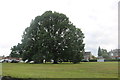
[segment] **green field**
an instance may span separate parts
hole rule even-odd
[[[2,63],[0,63],[0,75],[2,75]]]
[[[45,64],[34,64],[18,63],[4,63],[2,64],[3,72],[3,76],[10,76],[18,78],[118,78],[118,62],[100,62],[102,63],[94,62],[82,62],[79,64],[64,63],[62,64],[53,64],[49,63]]]

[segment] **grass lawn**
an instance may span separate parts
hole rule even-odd
[[[2,63],[0,63],[0,75],[2,75]]]
[[[49,63],[45,64],[34,64],[18,63],[3,63],[2,66],[3,74],[1,75],[6,76],[10,76],[18,78],[118,78],[118,62],[100,62],[102,63],[98,62],[82,62],[79,64],[72,64],[68,63],[58,64],[53,64]]]

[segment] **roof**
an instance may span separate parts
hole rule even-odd
[[[104,59],[102,56],[98,56],[97,59]]]
[[[87,55],[91,55],[91,52],[86,52],[85,51],[84,56]]]

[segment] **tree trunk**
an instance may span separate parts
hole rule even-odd
[[[55,59],[53,63],[54,64],[58,64],[58,61]]]
[[[53,51],[53,61],[54,59],[53,64],[58,64],[58,54],[56,49],[54,50]]]
[[[56,55],[54,55],[54,57],[53,61],[54,59],[53,64],[58,64],[58,59]]]
[[[43,59],[39,61],[41,62],[39,63],[43,63]]]

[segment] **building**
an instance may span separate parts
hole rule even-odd
[[[0,60],[3,59],[15,60],[22,60],[22,58],[18,58],[12,57],[6,56],[8,57],[0,56]]]
[[[109,56],[113,59],[120,59],[120,49],[114,49],[113,51],[112,49],[109,53]]]
[[[3,59],[3,56],[0,56],[0,60]]]
[[[84,54],[83,55],[85,60],[90,61],[88,60],[92,59],[92,55],[91,52],[84,52]]]

